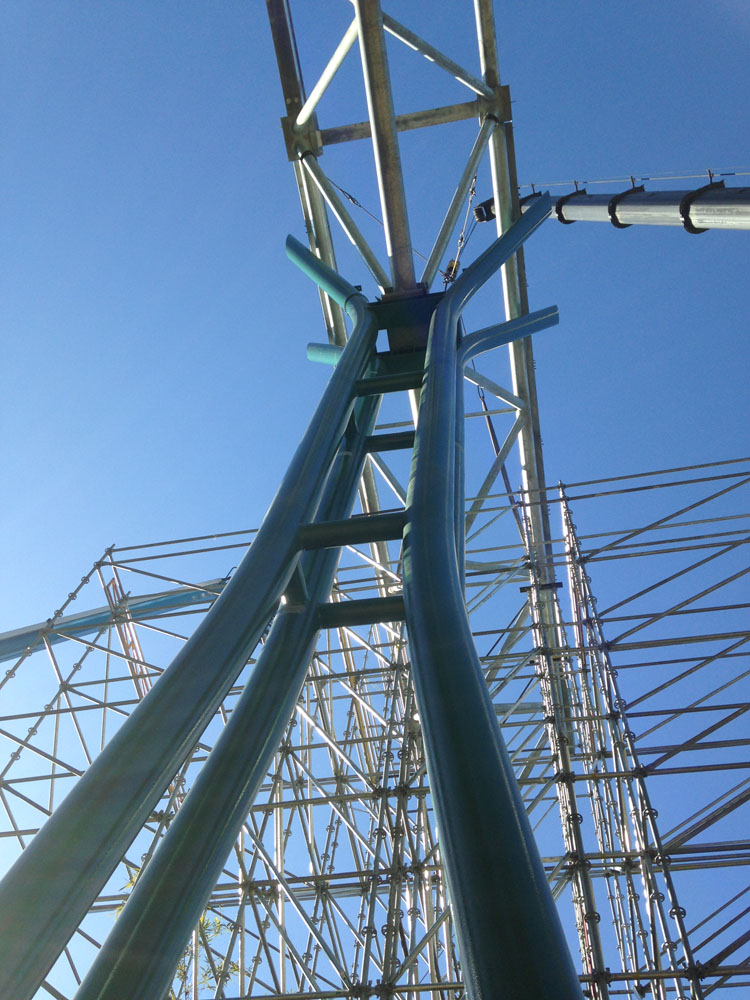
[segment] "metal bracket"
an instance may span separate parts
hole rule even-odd
[[[427,293],[423,286],[405,292],[395,292],[385,293],[382,299],[371,304],[371,309],[378,324],[378,329],[387,331],[389,347],[392,352],[400,352],[426,349],[431,318],[444,292]]]
[[[473,211],[475,220],[478,222],[485,222],[493,220],[496,217],[494,197],[486,200],[476,205]]]
[[[585,195],[587,192],[585,188],[578,189],[558,199],[555,205],[555,213],[559,221],[563,224],[573,224],[574,220],[568,220],[564,218],[563,209],[566,203],[570,200],[579,195]]]
[[[474,217],[477,222],[483,222],[490,221],[496,218],[495,205],[494,198],[490,198],[474,206]],[[528,206],[543,195],[542,191],[537,192],[535,191],[523,197],[519,198],[519,207],[521,212],[525,211]]]
[[[510,91],[508,85],[500,85],[494,89],[493,97],[477,96],[476,103],[480,125],[488,115],[497,119],[498,123],[502,125],[512,122],[512,113]]]
[[[524,210],[524,206],[527,206],[538,198],[542,197],[544,192],[540,191],[533,191],[529,194],[519,198],[519,205],[523,213]]]
[[[690,219],[690,208],[695,198],[708,191],[726,187],[723,179],[703,186],[685,195],[681,201],[679,207],[679,212],[685,229],[688,233],[695,234],[700,234],[708,230],[704,228],[699,228],[694,226]]]
[[[302,127],[294,126],[295,119],[290,116],[281,118],[281,126],[288,158],[290,162],[297,161],[304,153],[309,152],[318,157],[323,154],[323,147],[321,135],[318,125],[317,117],[314,113],[308,122]]]
[[[294,571],[288,583],[283,595],[287,605],[293,608],[303,608],[309,600],[309,592],[305,575],[298,560]]]
[[[631,188],[613,196],[610,200],[607,207],[609,218],[613,226],[620,229],[629,228],[631,224],[626,224],[619,221],[617,217],[617,208],[622,201],[630,195],[637,192],[639,193],[645,190],[644,185],[637,186],[633,185]]]

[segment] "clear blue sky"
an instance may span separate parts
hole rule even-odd
[[[305,238],[295,188],[278,125],[284,107],[262,1],[6,0],[2,7],[2,89],[1,132],[3,390],[2,395],[2,630],[46,618],[105,547],[257,525],[328,374],[305,361],[305,343],[324,336],[315,290],[287,263],[282,246],[288,231]],[[558,303],[562,325],[535,345],[548,478],[551,482],[732,457],[747,451],[747,233],[710,233],[691,238],[684,231],[547,223],[527,249],[531,308]],[[750,167],[748,140],[750,10],[744,0],[554,4],[530,0],[497,5],[501,74],[512,90],[520,180],[535,183]],[[455,146],[413,133],[403,139],[408,191],[422,207],[412,209],[413,244],[426,253],[471,141],[472,126],[457,128]],[[386,9],[477,72],[469,1],[386,3]],[[308,85],[336,43],[326,19],[342,33],[352,14],[348,2],[306,2],[294,6]],[[401,73],[397,112],[466,98],[449,79],[392,46],[392,65]],[[377,212],[377,193],[362,149],[326,152],[323,163],[340,183]],[[320,111],[323,126],[364,118],[364,98],[356,85],[356,52]],[[477,229],[466,256],[476,256],[493,234]],[[344,253],[341,268],[354,281],[366,278]],[[361,223],[378,247],[378,232]]]

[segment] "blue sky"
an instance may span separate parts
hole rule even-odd
[[[282,244],[288,231],[305,238],[296,193],[278,125],[284,107],[262,0],[185,2],[7,0],[2,9],[2,255],[3,394],[2,630],[47,617],[106,546],[254,526],[264,512],[328,374],[305,360],[305,343],[324,337],[316,293],[285,259]],[[548,479],[567,481],[736,456],[747,451],[747,233],[709,233],[696,237],[682,231],[546,223],[527,248],[531,308],[557,303],[562,325],[535,345]],[[512,91],[520,181],[538,183],[749,168],[747,59],[750,13],[741,1],[544,4],[497,4],[501,72]],[[414,246],[426,253],[471,142],[473,124],[457,127],[455,142],[413,133],[403,139]],[[388,3],[385,8],[475,72],[471,3],[414,2]],[[294,5],[308,86],[352,17],[348,3],[308,1]],[[398,112],[469,97],[433,68],[391,45]],[[378,200],[364,145],[325,153],[329,174],[375,212]],[[365,117],[354,51],[321,109],[321,125]],[[341,252],[341,272],[366,286],[366,277],[347,252]],[[466,254],[471,260],[493,236],[479,227]],[[378,248],[378,229],[364,217],[358,220]]]

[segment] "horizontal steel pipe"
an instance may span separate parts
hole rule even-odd
[[[359,395],[378,394],[402,391],[418,388],[422,385],[423,371],[417,371],[373,376],[368,378],[357,380],[356,390]]]
[[[340,359],[343,348],[340,345],[312,342],[308,343],[306,352],[308,360],[335,367]]]
[[[293,240],[292,252],[318,284],[325,283],[333,296],[355,320],[355,328],[252,545],[222,593],[186,645],[67,796],[0,884],[0,965],[7,994],[17,1000],[28,1000],[39,986],[240,673],[279,602],[298,564],[297,539],[300,526],[314,519],[330,467],[353,407],[353,387],[373,352],[377,329],[362,294]]]
[[[404,602],[400,595],[380,598],[367,598],[349,601],[323,604],[319,607],[318,622],[320,628],[335,628],[359,625],[403,621],[405,617]]]
[[[458,121],[462,121],[476,118],[480,111],[476,101],[472,101],[402,114],[395,117],[396,128],[398,132],[407,131]],[[347,125],[322,129],[320,135],[323,146],[371,138],[372,131],[369,121],[348,124]]]
[[[414,441],[414,431],[405,431],[403,432],[393,432],[381,433],[371,436],[367,442],[367,450],[371,452],[379,452],[409,449],[413,449]]]
[[[689,205],[688,213],[689,221],[695,229],[750,229],[750,187],[737,188],[716,188],[698,193]],[[695,192],[685,191],[635,191],[626,193],[613,208],[616,222],[623,226],[640,225],[684,226],[684,219],[679,206]],[[620,196],[614,193],[577,193],[560,206],[560,221],[567,222],[582,221],[613,222],[608,206]],[[528,208],[529,201],[521,207]]]
[[[299,535],[300,548],[307,550],[375,541],[395,540],[401,537],[406,518],[403,511],[373,514],[334,521],[320,521],[301,527]],[[362,443],[366,452],[368,439]]]

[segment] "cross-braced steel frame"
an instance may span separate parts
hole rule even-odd
[[[540,649],[528,588],[527,552],[520,538],[494,530],[520,509],[504,492],[490,495],[467,543],[466,593],[481,663],[550,883],[568,934],[586,950],[579,960],[585,990],[599,975],[611,996],[690,996],[690,971],[682,951],[687,938],[705,995],[747,988],[747,891],[740,878],[748,863],[747,648],[745,561],[749,465],[745,462],[550,488],[553,560],[559,581],[555,647]],[[361,982],[395,982],[394,997],[458,989],[462,974],[448,909],[423,743],[402,626],[341,624],[322,632],[296,708],[210,895],[204,914],[182,949],[172,987],[176,996],[356,995]],[[3,739],[2,843],[10,855],[24,846],[156,680],[225,586],[225,575],[255,534],[238,532],[107,551],[51,620],[3,638],[0,653],[5,661]],[[82,977],[144,864],[153,855],[236,705],[258,651],[160,800],[71,939],[39,995],[75,995],[75,972]],[[354,542],[345,549],[334,590],[337,604],[379,596],[369,546]],[[568,705],[552,719],[548,700],[554,687]],[[389,541],[391,581],[398,588],[398,548]],[[597,930],[605,975],[592,959],[593,930]],[[581,525],[596,520],[596,532],[574,527],[571,511]],[[608,594],[606,605],[595,601],[595,588]],[[479,409],[468,423],[484,421]]]
[[[311,346],[311,356],[334,365],[334,373],[270,510],[235,572],[226,574],[226,558],[250,540],[242,533],[107,552],[49,621],[0,637],[9,692],[22,685],[0,732],[11,753],[0,784],[8,841],[24,849],[0,887],[4,929],[0,962],[10,996],[183,997],[577,997],[697,997],[748,984],[747,895],[734,876],[749,854],[737,822],[747,810],[745,629],[742,625],[746,523],[726,504],[748,486],[747,465],[668,471],[653,480],[545,488],[529,335],[557,322],[554,306],[528,314],[521,245],[553,209],[547,195],[518,203],[508,90],[499,83],[491,3],[475,3],[480,70],[473,75],[366,0],[354,0],[354,19],[308,98],[287,3],[268,0],[287,113],[284,130],[300,193],[311,250],[290,239],[287,254],[319,285],[329,343]],[[463,121],[478,118],[478,133],[419,281],[415,276],[398,131]],[[319,162],[325,145],[372,138],[388,264],[381,264]],[[448,72],[474,96],[467,102],[395,116],[385,41],[386,32]],[[443,292],[431,293],[483,157],[488,152],[498,239],[458,277],[449,266]],[[656,517],[594,537],[578,534],[570,511],[595,496],[657,490],[679,499]],[[315,110],[355,42],[361,57],[369,121],[321,130]],[[715,207],[742,227],[743,197],[709,189],[655,202],[664,222],[696,231]],[[598,610],[588,567],[647,557],[666,568]],[[328,212],[335,214],[378,287],[373,302],[337,274]],[[468,302],[498,269],[503,277],[506,321],[471,333],[462,319]],[[466,425],[487,425],[495,459],[465,502]],[[509,390],[477,370],[475,357],[510,344]],[[637,202],[641,194],[628,192],[608,201],[608,219],[616,225]],[[75,615],[70,605],[97,582],[103,596]],[[464,414],[465,386],[480,389],[481,409]],[[513,491],[506,462],[518,447],[521,481]],[[499,419],[510,423],[502,444],[494,428]],[[375,351],[380,330],[388,336],[388,350]],[[555,207],[562,222],[574,198]]]

